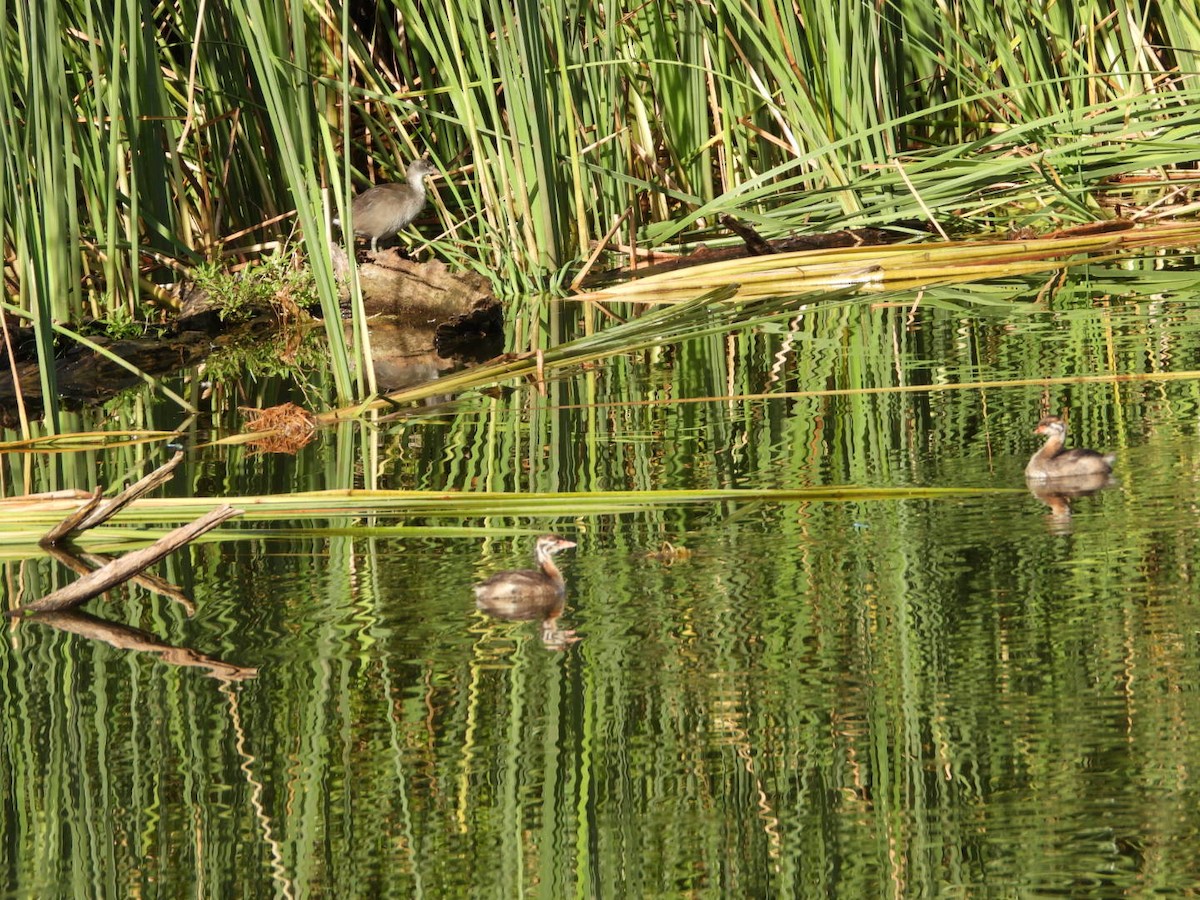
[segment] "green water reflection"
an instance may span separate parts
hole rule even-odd
[[[1074,295],[1015,312],[943,297],[880,307],[861,303],[641,353],[534,391],[475,398],[436,420],[401,423],[377,433],[380,485],[409,488],[543,490],[840,484],[1011,487],[1015,492],[939,500],[715,505],[515,524],[525,533],[509,539],[412,535],[246,539],[194,546],[163,572],[189,589],[197,614],[129,586],[88,610],[258,673],[242,682],[29,622],[13,626],[0,661],[4,881],[15,895],[386,896],[1132,896],[1193,891],[1200,866],[1200,805],[1192,766],[1200,766],[1200,598],[1195,587],[1200,515],[1196,380],[838,396],[783,396],[635,407],[629,399],[714,397],[1114,371],[1172,371],[1198,367],[1197,313],[1188,297],[1097,299],[1082,282]],[[495,570],[526,564],[534,533],[551,528],[579,542],[565,560],[572,645],[547,649],[536,624],[499,622],[474,611],[469,585]],[[1066,522],[1025,490],[1021,474],[1042,404],[1071,407],[1073,440],[1118,452],[1117,485],[1077,500]],[[345,437],[332,434],[298,458],[230,468],[215,450],[197,459],[183,490],[219,494],[333,486],[320,477],[344,466]],[[27,601],[59,576],[44,558],[6,563],[6,603]],[[646,557],[666,540],[691,551],[671,561]]]

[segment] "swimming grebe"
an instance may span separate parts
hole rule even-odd
[[[473,586],[478,608],[499,618],[529,620],[544,618],[561,612],[565,591],[565,582],[552,557],[559,552],[576,546],[575,542],[549,533],[538,538],[535,547],[535,559],[539,569],[502,571]]]
[[[1107,475],[1112,471],[1113,454],[1102,454],[1094,450],[1083,448],[1064,449],[1066,426],[1062,419],[1056,416],[1048,416],[1041,419],[1033,432],[1047,436],[1046,442],[1031,458],[1025,469],[1026,477],[1032,479],[1064,478],[1094,475]]]

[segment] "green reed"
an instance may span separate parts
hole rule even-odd
[[[330,340],[336,393],[345,400],[370,393],[368,350],[358,326],[347,349],[337,327],[337,289],[327,255],[328,214],[369,181],[397,178],[412,156],[429,151],[446,173],[423,229],[432,252],[462,267],[486,273],[502,296],[563,287],[604,239],[617,263],[639,248],[718,238],[716,216],[732,213],[770,234],[901,223],[972,233],[1017,223],[1041,227],[1100,219],[1158,202],[1159,213],[1191,213],[1176,177],[1200,135],[1199,24],[1188,7],[1152,3],[1135,18],[1116,0],[1030,12],[1027,3],[966,0],[933,9],[922,3],[719,2],[669,10],[653,5],[580,9],[564,2],[427,5],[404,0],[365,18],[348,5],[295,0],[279,8],[247,0],[216,8],[190,2],[160,8],[151,28],[129,3],[109,14],[74,0],[61,5],[13,7],[0,44],[0,76],[17,113],[0,125],[6,172],[0,188],[0,233],[9,265],[9,300],[38,326],[40,358],[52,359],[50,324],[127,312],[144,319],[169,300],[162,290],[203,260],[241,260],[299,239],[314,273]],[[1156,173],[1160,180],[1132,187],[1115,180],[1130,173]],[[48,397],[53,395],[52,369],[43,367]]]

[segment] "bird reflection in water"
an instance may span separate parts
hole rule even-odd
[[[1088,474],[1046,479],[1027,478],[1027,485],[1032,495],[1049,507],[1050,511],[1048,518],[1051,531],[1062,534],[1068,534],[1071,530],[1072,502],[1077,498],[1092,495],[1116,482],[1109,473],[1092,473]]]
[[[512,621],[541,621],[541,639],[549,649],[562,649],[578,640],[574,631],[559,628],[559,620],[565,608],[565,581],[553,558],[555,554],[576,546],[575,542],[549,533],[538,538],[535,547],[535,558],[538,568],[532,569],[502,571],[473,586],[477,608],[495,618]]]

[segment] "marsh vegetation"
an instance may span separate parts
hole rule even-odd
[[[264,269],[311,289],[325,351],[289,336],[244,349],[296,361],[284,378],[216,356],[136,385],[103,405],[15,404],[0,458],[0,581],[9,607],[49,594],[70,577],[34,543],[74,500],[12,501],[20,493],[120,485],[157,464],[169,442],[188,448],[174,483],[83,539],[87,551],[124,553],[222,500],[247,513],[161,565],[194,606],[168,605],[140,584],[119,588],[81,624],[20,622],[1,653],[6,883],[27,894],[227,893],[360,896],[791,896],[1187,892],[1193,885],[1200,826],[1194,796],[1200,688],[1194,565],[1200,546],[1200,319],[1194,219],[1200,120],[1200,20],[1188,4],[1096,2],[586,4],[390,4],[386,8],[236,0],[109,11],[69,2],[12,8],[0,39],[17,116],[0,118],[7,173],[0,183],[8,324],[33,323],[33,354],[45,364],[98,320],[124,330],[171,324],[175,282]],[[347,329],[326,243],[352,195],[427,154],[443,174],[408,237],[422,256],[484,275],[505,305],[504,356],[378,397],[371,392],[364,309],[352,276]],[[768,236],[886,226],[899,244],[727,263],[619,283],[592,281],[603,268],[640,270],[648,256],[730,244],[725,213]],[[470,586],[527,563],[538,533],[571,539],[560,645],[534,624],[477,613]],[[1071,444],[1114,451],[1115,485],[1061,505],[1024,485],[1038,419],[1067,411]],[[260,452],[243,413],[289,402],[312,412],[313,440],[292,455]],[[41,365],[42,396],[55,397],[55,366]]]

